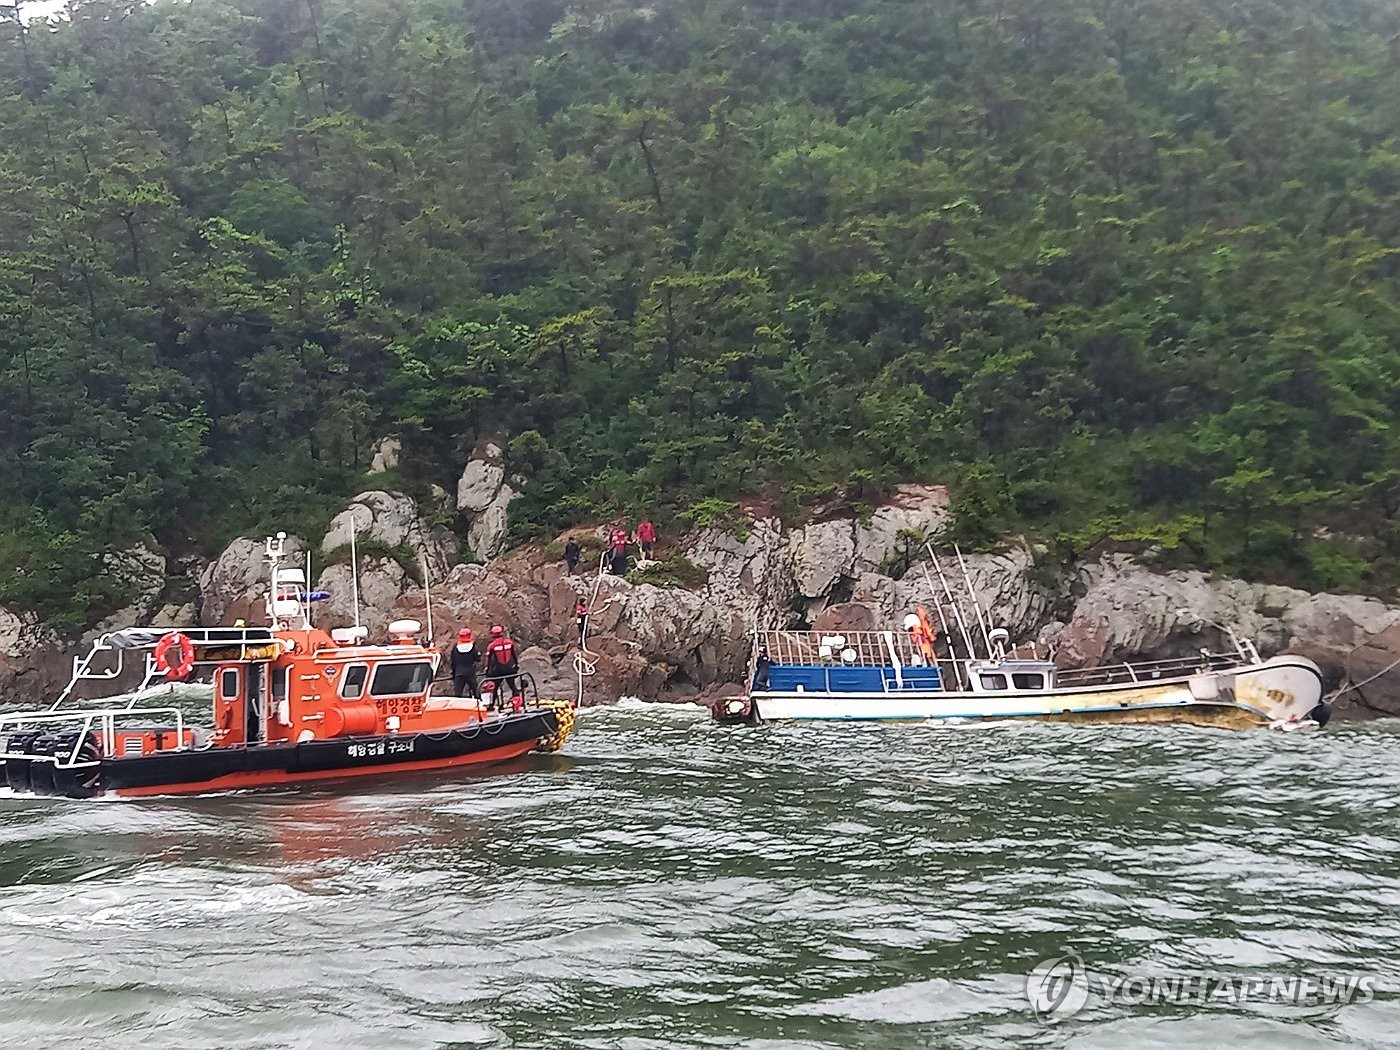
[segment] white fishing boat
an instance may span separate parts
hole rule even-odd
[[[1306,658],[1287,654],[1263,660],[1254,645],[1226,630],[1231,646],[1221,653],[1204,649],[1185,657],[1078,669],[1058,668],[1047,646],[1010,647],[1008,631],[991,627],[964,569],[964,600],[959,600],[935,557],[932,561],[940,583],[941,599],[908,614],[899,630],[828,633],[804,631],[762,631],[755,640],[747,695],[718,701],[712,713],[721,722],[1041,719],[1083,722],[1180,723],[1226,728],[1320,729],[1330,717],[1319,666]]]

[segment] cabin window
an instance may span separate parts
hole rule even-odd
[[[381,664],[376,667],[370,689],[370,695],[376,697],[411,695],[421,694],[427,689],[432,677],[432,664],[426,660],[421,662]]]
[[[1002,674],[985,674],[980,674],[983,690],[998,691],[1007,690],[1008,687],[1006,675]]]
[[[291,667],[274,669],[271,679],[272,698],[277,702],[288,698],[289,681],[291,672]]]
[[[1042,673],[1016,673],[1011,676],[1014,688],[1018,690],[1039,690],[1044,688],[1044,681]]]
[[[219,683],[220,697],[225,700],[233,700],[239,696],[239,673],[237,669],[224,669],[220,674]]]
[[[340,694],[342,698],[352,699],[360,697],[363,693],[368,674],[368,665],[362,664],[349,665],[345,670],[341,683]]]

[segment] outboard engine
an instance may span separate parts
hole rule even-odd
[[[29,764],[30,789],[35,795],[50,796],[56,794],[54,774],[55,770],[52,762],[44,760],[42,756],[52,756],[57,752],[59,745],[59,735],[44,732],[36,737],[28,750],[36,757]]]
[[[53,767],[55,794],[70,798],[88,798],[100,793],[100,767],[95,764],[65,768]],[[101,743],[96,732],[88,732],[84,737],[79,729],[55,735],[58,742],[54,753],[66,758],[74,753],[74,746],[78,745],[76,758],[78,762],[100,762],[102,755]]]
[[[5,761],[5,781],[8,787],[17,794],[28,793],[32,790],[31,783],[31,767],[33,763],[29,759],[12,758]],[[28,754],[32,753],[33,743],[42,733],[31,730],[10,733],[6,742],[6,751]]]

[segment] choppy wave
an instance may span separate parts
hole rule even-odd
[[[1400,766],[1397,727],[1381,725],[1309,735],[1017,724],[956,733],[919,725],[714,727],[696,707],[635,703],[587,711],[569,751],[495,776],[400,780],[370,792],[294,791],[104,805],[0,799],[0,1040],[15,1046],[272,1047],[515,1047],[1196,1046],[1387,1046],[1400,1028]],[[1036,1021],[1023,994],[1028,971],[1068,946],[1091,967],[1114,973],[1367,972],[1380,981],[1374,1001],[1322,1007],[1257,1004],[1141,1007],[1095,1004],[1057,1026]]]

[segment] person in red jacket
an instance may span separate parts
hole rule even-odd
[[[639,525],[637,531],[637,539],[642,551],[643,557],[651,560],[656,540],[656,529],[650,519],[645,519]]]
[[[621,528],[617,528],[612,531],[609,547],[608,560],[610,573],[621,576],[626,575],[628,558],[627,552],[628,536],[625,530]]]
[[[522,696],[520,686],[518,656],[516,644],[506,635],[503,626],[493,625],[490,630],[492,639],[487,648],[486,655],[486,677],[495,683],[498,704],[503,690],[509,684],[511,691],[511,703],[513,709],[518,710],[522,707]]]

